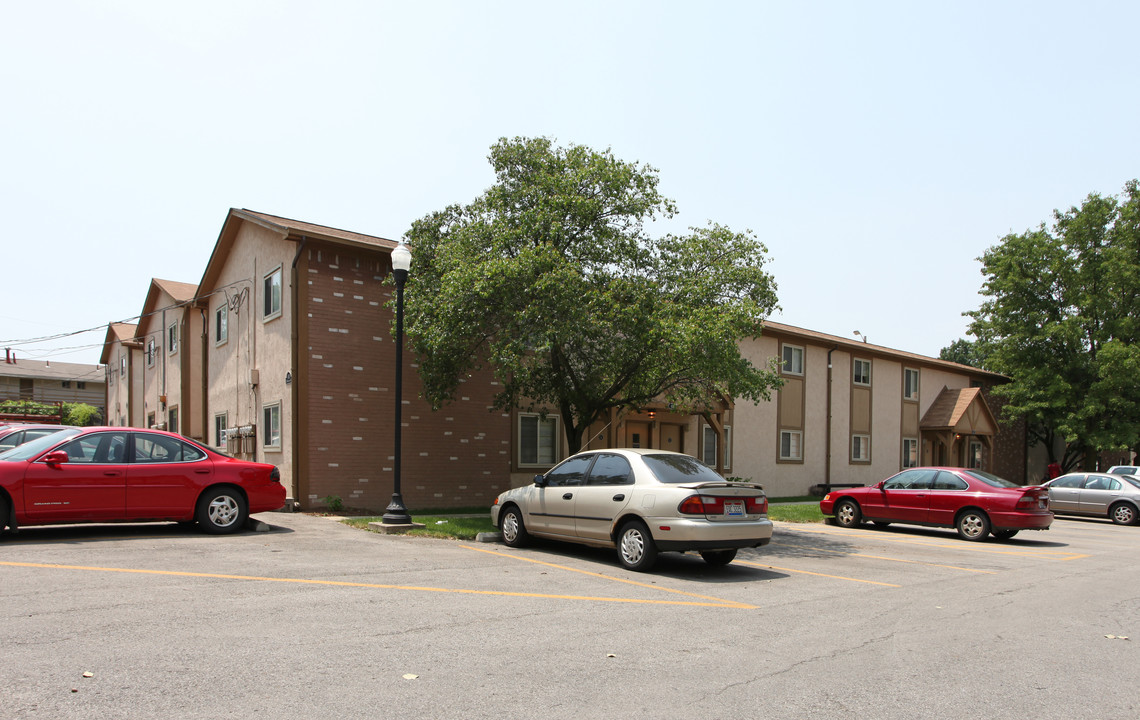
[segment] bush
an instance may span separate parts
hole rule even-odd
[[[85,426],[90,426],[102,424],[102,416],[99,408],[83,403],[63,403],[60,408],[61,418],[61,423],[66,425]]]

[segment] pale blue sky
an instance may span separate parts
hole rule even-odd
[[[230,206],[398,239],[413,220],[450,203],[470,201],[493,181],[487,151],[499,136],[546,136],[594,147],[659,168],[663,191],[677,201],[681,215],[660,230],[678,231],[711,220],[755,232],[767,244],[783,310],[772,319],[849,338],[858,329],[876,344],[932,355],[965,333],[964,311],[977,308],[982,278],[976,258],[1007,233],[1032,228],[1091,193],[1114,194],[1140,173],[1136,55],[1140,2],[573,2],[352,2],[63,0],[5,5],[1,25],[0,210],[6,223],[0,303],[0,341],[24,357],[96,363],[103,330],[47,344],[14,342],[128,319],[140,312],[151,277],[197,283]]]

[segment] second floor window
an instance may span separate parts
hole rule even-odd
[[[871,360],[854,359],[853,383],[857,385],[870,386],[871,382]]]
[[[263,288],[263,318],[267,320],[280,315],[282,311],[282,269],[279,267],[264,277]]]
[[[905,399],[910,400],[917,400],[919,392],[919,370],[910,368],[904,368],[904,390],[903,394]]]
[[[228,306],[223,303],[217,310],[215,316],[215,344],[223,344],[228,338]]]
[[[784,345],[782,350],[783,368],[783,373],[794,375],[802,375],[804,372],[804,351],[802,347],[788,345]]]
[[[178,327],[178,323],[174,322],[168,328],[168,341],[167,346],[168,350],[168,354],[173,354],[177,352],[179,339]]]
[[[151,368],[155,362],[155,341],[153,337],[148,339],[146,347],[146,365]]]

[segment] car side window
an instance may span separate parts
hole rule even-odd
[[[1081,474],[1076,475],[1068,475],[1057,479],[1050,484],[1050,487],[1061,488],[1080,488],[1082,485],[1086,476]]]
[[[1118,482],[1110,478],[1102,476],[1090,476],[1084,488],[1088,490],[1119,490],[1120,486]]]
[[[937,471],[921,469],[905,471],[885,481],[883,488],[887,490],[910,490],[929,489],[934,476]]]
[[[548,472],[545,476],[548,486],[575,486],[583,484],[583,478],[593,456],[585,456],[570,459]]]
[[[628,461],[620,455],[600,454],[590,470],[586,485],[621,485],[633,483],[632,470]]]
[[[963,490],[968,489],[968,484],[958,476],[952,473],[944,471],[939,471],[931,488],[938,490]]]
[[[9,434],[0,440],[0,447],[7,448],[15,447],[22,443],[22,438],[24,435],[25,431],[20,431]]]
[[[56,451],[61,451],[67,454],[69,463],[110,464],[126,462],[122,451],[125,447],[125,433],[96,433],[82,436],[59,447]]]
[[[187,443],[167,436],[144,433],[136,433],[134,437],[134,463],[163,463],[188,462],[202,459],[206,456],[201,450]]]

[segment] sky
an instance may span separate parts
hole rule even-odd
[[[0,288],[0,345],[25,358],[97,364],[108,322],[131,321],[140,313],[152,277],[198,284],[229,208],[243,208],[396,240],[419,218],[453,203],[469,203],[495,181],[486,156],[498,137],[551,137],[561,145],[584,145],[657,168],[662,192],[677,202],[679,215],[650,229],[656,235],[714,222],[756,233],[769,250],[764,262],[778,284],[779,322],[931,356],[965,334],[983,282],[978,258],[1004,236],[1034,228],[1093,194],[1114,195],[1140,173],[1140,98],[1134,69],[1140,2],[1111,2],[809,2],[510,2],[211,0],[178,3],[149,0],[5,2],[0,12],[0,208],[6,227]]]

